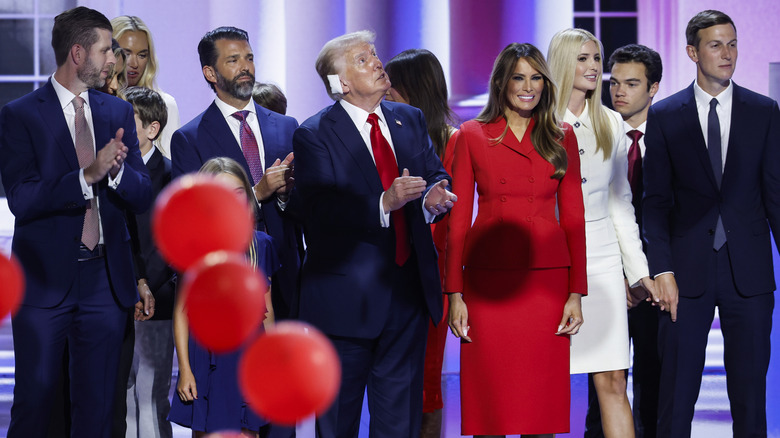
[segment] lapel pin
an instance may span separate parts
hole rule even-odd
[[[395,118],[395,122],[398,126],[402,126],[402,122],[400,120],[396,119]]]

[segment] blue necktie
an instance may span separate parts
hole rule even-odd
[[[720,189],[722,178],[722,164],[721,137],[719,119],[716,110],[718,102],[716,98],[713,98],[710,103],[710,108],[708,116],[708,150],[715,178],[719,189]],[[713,246],[714,250],[719,250],[726,242],[726,234],[719,214],[714,235]]]

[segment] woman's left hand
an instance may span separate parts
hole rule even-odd
[[[578,333],[580,326],[584,323],[581,308],[581,294],[574,293],[570,293],[567,301],[564,306],[562,319],[559,325],[556,335],[574,335]]]

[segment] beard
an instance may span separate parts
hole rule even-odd
[[[101,77],[102,70],[96,66],[95,66],[91,58],[87,58],[86,62],[82,67],[77,70],[77,77],[90,88],[99,89],[105,85],[105,79]]]
[[[252,93],[255,81],[255,77],[251,73],[245,72],[238,74],[231,80],[229,80],[220,74],[218,70],[214,69],[217,81],[216,83],[216,87],[227,92],[232,96],[240,100],[248,100],[252,97]],[[238,82],[241,77],[246,77],[250,78],[250,81],[244,82]]]

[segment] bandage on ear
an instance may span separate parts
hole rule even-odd
[[[344,92],[338,75],[327,75],[328,81],[329,81],[330,89],[332,94],[344,94]]]

